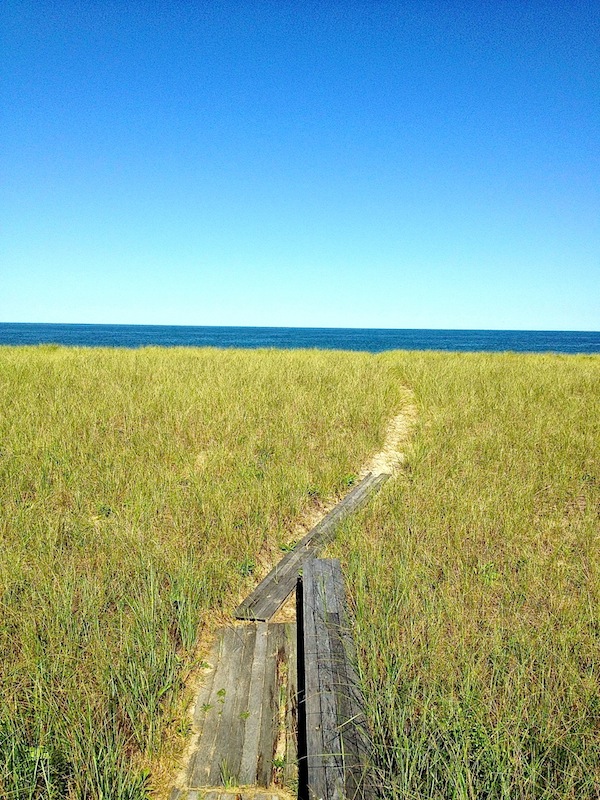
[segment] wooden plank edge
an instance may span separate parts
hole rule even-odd
[[[292,551],[286,554],[278,563],[244,600],[239,604],[234,613],[236,618],[244,620],[260,619],[264,620],[270,618],[264,616],[258,617],[253,607],[257,605],[267,586],[271,583],[277,584],[289,578],[289,574],[293,569],[296,563],[304,559],[305,554],[302,550],[309,547],[315,537],[320,537],[332,526],[337,526],[341,521],[340,517],[350,505],[349,513],[354,509],[353,502],[356,498],[362,499],[362,496],[376,479],[371,472],[356,486],[321,520],[298,542]],[[290,591],[283,598],[281,605],[289,595]]]
[[[314,556],[319,549],[324,546],[344,519],[357,510],[392,476],[386,472],[376,476],[369,474],[348,494],[296,545],[294,549],[284,556],[268,574],[238,606],[234,612],[236,618],[242,620],[268,621],[284,603],[294,589],[298,573],[305,559]],[[282,587],[273,602],[262,602],[265,589],[270,583]]]

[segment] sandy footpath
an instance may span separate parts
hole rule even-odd
[[[407,441],[416,418],[416,409],[412,401],[401,413],[391,419],[388,424],[382,450],[374,455],[361,471],[361,478],[370,471],[375,475],[386,473],[393,476],[401,466],[405,458],[403,448]]]

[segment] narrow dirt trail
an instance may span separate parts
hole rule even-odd
[[[361,477],[369,472],[378,475],[384,473],[394,476],[402,465],[405,458],[403,450],[408,440],[416,419],[416,407],[410,396],[410,401],[406,406],[403,411],[391,419],[388,424],[382,450],[372,456],[369,462],[361,471]]]
[[[371,456],[359,471],[358,478],[362,479],[370,472],[376,475],[384,473],[391,475],[393,479],[398,472],[405,460],[404,450],[409,440],[412,429],[416,421],[417,413],[412,391],[404,388],[404,405],[401,411],[389,420],[381,450]],[[297,524],[293,532],[293,538],[298,540],[313,527],[320,522],[327,513],[339,502],[339,498],[329,498],[322,501],[303,516]]]
[[[404,450],[408,442],[417,417],[417,410],[411,390],[404,389],[403,396],[404,404],[402,410],[389,420],[381,450],[373,454],[359,471],[357,479],[361,480],[370,472],[376,475],[385,473],[391,475],[392,480],[401,468],[405,458]],[[328,498],[312,508],[297,522],[291,534],[293,540],[298,541],[323,519],[339,502],[339,498]],[[295,597],[290,597],[274,617],[274,621],[285,622],[296,620]],[[272,558],[261,562],[261,579],[273,567]]]

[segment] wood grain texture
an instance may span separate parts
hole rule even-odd
[[[215,664],[214,675],[209,688],[200,692],[196,706],[195,721],[200,723],[200,735],[196,751],[190,764],[192,771],[191,786],[201,786],[210,785],[210,774],[218,736],[222,721],[225,698],[234,681],[231,664],[236,662],[243,647],[244,640],[233,626],[224,629],[211,656],[211,661]]]
[[[247,716],[238,778],[241,785],[251,785],[255,783],[257,776],[257,765],[259,757],[259,750],[260,734],[263,723],[263,698],[265,683],[267,676],[267,651],[268,629],[267,623],[257,623],[255,646],[251,668],[250,686],[249,687]]]
[[[220,724],[211,761],[207,784],[213,786],[224,785],[230,782],[237,784],[242,750],[245,721],[244,716],[247,710],[249,700],[248,696],[256,635],[256,626],[242,626],[234,629],[239,640],[239,646],[228,665],[229,669],[226,686],[222,689],[223,694],[216,702],[222,706],[219,710]]]
[[[281,720],[295,720],[297,705],[297,666],[296,662],[297,632],[295,623],[252,623],[227,627],[221,630],[209,659],[212,669],[206,676],[198,696],[194,717],[198,738],[182,780],[184,787],[173,789],[170,800],[184,800],[189,795],[216,792],[215,797],[221,797],[223,791],[216,788],[226,786],[270,786],[276,776],[280,782],[285,775],[281,766],[275,767],[274,756],[280,741],[279,755],[286,761],[296,762],[295,731],[281,730]]]
[[[349,625],[343,577],[338,560],[310,559],[305,562],[302,579],[302,617],[304,644],[304,701],[306,721],[306,787],[309,800],[370,800],[375,796],[370,769],[370,743],[363,709],[364,705],[354,664],[356,655]]]
[[[265,683],[262,696],[263,718],[260,734],[258,762],[256,766],[256,784],[264,786],[269,786],[273,778],[273,759],[275,754],[278,734],[279,712],[279,704],[281,699],[279,675],[277,660],[280,655],[283,628],[283,624],[269,624],[268,629],[268,635],[267,654],[269,662],[269,679]]]
[[[285,643],[288,669],[287,674],[285,719],[286,751],[285,764],[283,774],[284,785],[289,786],[296,784],[298,777],[298,767],[297,762],[298,750],[298,678],[297,661],[298,657],[297,638],[297,626],[287,624],[285,628]]]

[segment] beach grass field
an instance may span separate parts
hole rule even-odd
[[[197,639],[227,614],[289,543],[297,523],[324,500],[341,496],[371,454],[380,449],[389,419],[414,404],[417,414],[400,471],[366,509],[342,527],[330,553],[342,559],[347,578],[382,798],[575,798],[600,796],[600,606],[600,356],[578,356],[396,352],[377,355],[317,351],[170,349],[110,350],[44,346],[0,349],[0,796],[13,800],[62,798],[138,800],[165,787],[165,771],[187,735],[184,684],[198,663]]]
[[[347,523],[332,552],[343,559],[355,609],[362,673],[375,740],[382,795],[387,798],[592,798],[600,795],[600,358],[583,356],[418,353],[383,356],[400,382],[413,387],[418,416],[403,471],[359,517]]]
[[[254,573],[277,558],[290,539],[296,521],[325,499],[345,492],[358,467],[381,440],[390,410],[400,402],[397,382],[384,363],[366,354],[334,354],[315,351],[105,350],[46,347],[0,348],[0,738],[0,796],[10,798],[139,798],[154,784],[166,743],[182,740],[188,723],[181,706],[183,682],[195,663],[197,637],[215,618],[229,612],[254,583]]]

